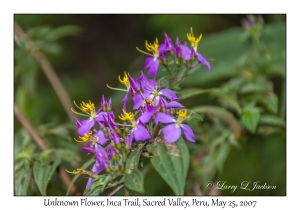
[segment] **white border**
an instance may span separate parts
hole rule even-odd
[[[128,13],[208,13],[287,13],[287,70],[288,68],[287,77],[287,116],[288,121],[287,129],[287,196],[277,197],[196,197],[197,199],[211,201],[212,198],[226,201],[257,200],[258,202],[255,209],[280,209],[284,208],[297,209],[298,203],[298,189],[299,185],[296,178],[299,174],[299,163],[298,159],[299,145],[299,138],[294,138],[300,135],[295,131],[299,130],[298,121],[300,103],[297,99],[299,94],[299,63],[298,65],[299,55],[298,51],[299,35],[298,31],[299,25],[299,14],[296,10],[297,6],[287,2],[278,2],[269,0],[261,1],[256,0],[246,1],[240,1],[236,0],[232,1],[161,1],[156,0],[148,1],[78,1],[74,0],[62,1],[55,0],[49,1],[42,1],[25,0],[21,1],[1,1],[0,5],[1,13],[0,23],[1,27],[0,39],[1,45],[1,67],[0,71],[1,85],[0,87],[2,99],[1,126],[2,153],[1,164],[2,169],[1,188],[1,208],[6,209],[22,208],[39,209],[43,208],[44,199],[49,197],[13,197],[13,166],[12,162],[13,140],[13,53],[13,14],[18,13]],[[83,197],[57,197],[60,199],[69,200],[80,199]],[[141,199],[157,200],[163,197],[141,197]],[[106,197],[91,197],[90,200],[102,200],[107,199]],[[119,200],[125,197],[108,197],[112,200]],[[82,208],[80,207],[62,207],[65,209]],[[122,209],[139,209],[132,207],[122,207]],[[195,197],[181,197],[184,199],[192,199]],[[210,209],[219,209],[222,207],[214,207]],[[119,208],[109,208],[112,209],[121,209]]]

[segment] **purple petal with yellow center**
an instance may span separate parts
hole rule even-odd
[[[169,89],[162,89],[158,92],[160,92],[169,99],[172,100],[177,100],[178,98],[174,91],[173,91]]]
[[[89,133],[91,129],[94,125],[95,121],[93,120],[87,119],[89,120],[85,120],[81,121],[82,124],[78,130],[78,134],[82,136],[84,136],[84,134]]]
[[[175,118],[173,116],[160,112],[158,113],[157,113],[155,118],[155,122],[156,126],[159,122],[166,123],[173,123],[175,122]]]
[[[185,136],[187,140],[191,142],[195,142],[194,134],[192,130],[189,126],[185,124],[181,124],[181,126],[183,130]]]
[[[148,69],[148,72],[146,73],[153,75],[155,77],[160,63],[158,59],[156,59],[153,57],[148,57],[147,59],[146,57],[145,65],[145,69]]]
[[[133,134],[136,141],[146,140],[150,138],[151,138],[151,136],[148,130],[142,125],[138,125],[140,124],[136,125],[136,128],[137,129],[133,130]]]
[[[163,128],[162,131],[164,138],[168,143],[173,143],[177,141],[181,135],[181,131],[180,127],[176,126],[176,124],[174,123],[169,125],[168,125]]]
[[[103,131],[100,130],[98,131],[93,135],[96,137],[97,137],[98,141],[99,144],[103,145],[110,139],[107,139],[104,135]]]

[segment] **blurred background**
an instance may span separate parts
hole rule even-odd
[[[240,125],[240,134],[228,148],[217,134],[222,133],[227,127],[226,123],[218,123],[207,113],[203,113],[204,124],[195,145],[188,144],[192,157],[185,190],[185,195],[201,195],[210,194],[205,188],[206,181],[226,181],[227,185],[239,185],[244,181],[266,183],[276,187],[276,189],[253,190],[220,190],[216,193],[223,195],[286,195],[286,165],[285,88],[286,14],[262,14],[264,24],[257,42],[250,26],[242,22],[248,15],[237,14],[227,15],[69,15],[42,15],[16,14],[13,18],[49,61],[67,92],[71,101],[81,102],[91,100],[99,107],[102,94],[113,99],[113,109],[116,114],[120,114],[122,95],[106,87],[106,83],[113,87],[119,87],[118,76],[125,71],[136,77],[143,68],[146,56],[138,52],[135,47],[145,50],[145,40],[151,43],[157,38],[161,44],[164,40],[164,31],[174,40],[177,36],[183,43],[192,26],[195,36],[203,35],[197,50],[211,62],[211,71],[207,72],[203,67],[183,81],[181,88],[199,88],[204,89],[217,88],[227,93],[237,100],[241,108],[248,107],[247,103],[255,101],[258,112],[268,114],[263,123],[259,123],[258,128],[253,131],[237,113],[231,112],[236,121]],[[15,40],[14,79],[14,88],[15,102],[20,110],[51,148],[59,149],[63,166],[71,171],[89,159],[73,139],[77,135],[75,123],[71,120],[46,76],[41,69],[39,64],[26,49],[26,42],[19,44]],[[14,122],[15,140],[15,186],[19,179],[24,166],[23,158],[31,160],[29,156],[39,151],[16,118]],[[145,175],[145,195],[173,195],[172,191],[150,165],[148,171]],[[227,106],[214,97],[205,94],[183,100],[184,105],[190,108],[201,105],[210,105]],[[66,190],[56,172],[47,187],[47,195],[64,195]],[[240,77],[247,78],[259,78],[239,92],[240,88],[237,84]],[[38,188],[31,177],[26,195],[40,195]],[[82,193],[86,183],[86,177],[82,176],[76,182],[77,187]],[[216,139],[220,140],[220,144],[212,145]],[[124,195],[124,191],[120,190],[119,195]],[[130,195],[139,195],[132,191]]]

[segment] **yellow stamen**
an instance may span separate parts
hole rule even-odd
[[[152,54],[156,54],[158,53],[158,49],[159,45],[158,42],[158,38],[156,38],[155,42],[152,44],[148,44],[147,39],[145,42],[145,46],[148,51],[154,53]]]
[[[134,114],[132,112],[128,112],[128,113],[124,111],[124,108],[123,110],[124,114],[122,114],[119,116],[118,116],[121,120],[126,121],[126,120],[133,121],[134,119]]]
[[[89,100],[89,102],[88,103],[82,102],[80,105],[80,107],[77,105],[75,101],[74,102],[75,106],[81,110],[82,111],[90,115],[96,115],[95,111],[95,107],[93,103]]]
[[[124,74],[123,81],[120,77],[120,74],[118,78],[120,83],[126,86],[127,90],[131,89],[130,88],[130,83],[127,75],[125,71]]]
[[[192,48],[193,46],[195,51],[196,51],[198,43],[199,43],[202,37],[202,34],[200,34],[200,36],[198,38],[194,37],[193,32],[191,27],[191,33],[188,33],[187,36],[188,41],[192,44]]]
[[[145,99],[146,103],[150,105],[151,106],[156,106],[158,104],[155,104],[153,100],[151,100]],[[154,99],[154,98],[153,97],[153,99]]]
[[[92,139],[93,135],[92,137],[92,131],[89,133],[84,134],[84,136],[80,137],[79,138],[83,140],[85,142],[89,141],[88,140]]]
[[[180,110],[175,113],[179,116],[178,117],[176,121],[176,123],[179,127],[183,121],[183,120],[187,119],[191,117],[191,112],[188,116],[187,114],[188,110],[183,110],[185,111]]]

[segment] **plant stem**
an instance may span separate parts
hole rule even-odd
[[[73,105],[69,97],[67,92],[62,84],[55,71],[51,64],[40,50],[35,47],[33,41],[30,40],[21,28],[15,21],[14,23],[14,38],[17,44],[20,45],[21,41],[25,41],[25,45],[26,47],[39,64],[42,70],[46,76],[52,87],[57,95],[70,119],[73,120],[75,119],[75,116],[71,109]]]
[[[112,196],[113,195],[121,189],[124,185],[125,184],[123,184],[119,186],[114,190],[110,193],[109,192],[108,196]]]
[[[41,138],[37,132],[26,118],[21,112],[15,103],[14,108],[14,114],[15,116],[28,133],[31,137],[32,139],[40,149],[40,150],[45,151],[49,149],[46,144],[44,140]],[[67,173],[62,165],[60,165],[58,166],[59,170],[59,176],[66,188],[68,188],[71,183],[71,180]],[[81,193],[77,192],[77,189],[75,185],[74,184],[73,187],[71,190],[71,194],[81,195],[79,194]]]

